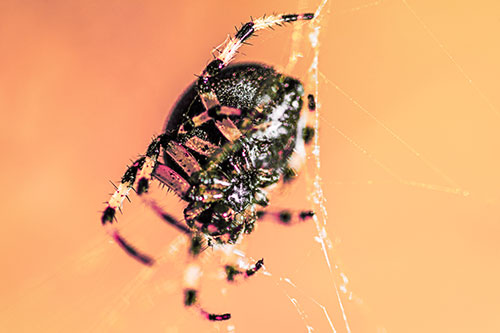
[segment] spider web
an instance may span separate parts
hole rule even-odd
[[[290,274],[274,273],[273,269],[266,267],[263,273],[269,280],[266,284],[275,284],[293,307],[304,328],[307,332],[329,330],[336,332],[352,332],[344,302],[355,303],[355,311],[367,311],[363,306],[363,300],[354,294],[348,286],[348,277],[342,270],[335,256],[334,246],[329,234],[332,228],[328,222],[328,214],[324,192],[324,183],[321,176],[321,148],[320,141],[321,129],[325,124],[334,130],[354,147],[370,158],[372,162],[381,168],[401,184],[459,195],[468,196],[468,191],[462,189],[435,165],[424,157],[413,147],[364,107],[344,90],[320,71],[321,32],[331,18],[330,1],[324,0],[316,6],[315,14],[316,18],[308,29],[301,25],[294,26],[291,34],[290,56],[284,71],[292,74],[303,56],[304,42],[313,50],[303,65],[308,63],[307,74],[301,73],[298,77],[307,77],[306,86],[317,97],[318,109],[311,120],[318,135],[315,137],[313,147],[310,151],[312,157],[310,163],[303,169],[307,192],[317,214],[314,218],[315,231],[308,236],[314,242],[308,252],[309,257],[314,250],[320,250],[326,270],[322,288],[328,297],[321,301],[319,297],[311,296],[312,292],[304,290]],[[380,161],[348,135],[324,118],[320,86],[324,83],[332,87],[380,126],[395,140],[436,174],[440,176],[449,186],[406,180]],[[213,300],[222,295],[227,297],[226,288],[206,281],[201,292],[207,293],[207,288],[213,296],[203,299],[214,307]],[[123,290],[123,295],[140,293],[135,287],[139,285],[143,287],[148,283],[154,283],[150,271],[145,270],[132,284],[132,291]],[[248,326],[244,323],[238,323],[237,319],[228,323],[214,323],[213,328],[218,331],[246,331]],[[184,237],[178,237],[169,246],[170,263],[182,256],[180,249],[185,252]],[[102,323],[115,325],[113,318],[131,304],[122,300],[119,305],[113,304],[110,316]],[[238,249],[231,249],[233,258],[240,258],[242,267],[247,267],[249,262],[255,262],[257,259]],[[167,287],[167,293],[173,293],[180,285],[172,279],[163,277],[159,284],[176,285]],[[184,327],[188,319],[184,317],[184,321],[176,325],[166,324],[167,331],[181,331],[193,329]],[[345,9],[344,12],[354,12],[380,5],[379,1]],[[216,267],[220,262],[209,255],[205,257],[205,267]],[[382,332],[386,330],[381,324],[359,324],[361,328],[365,325]],[[252,303],[244,293],[239,298],[245,305],[247,312]],[[213,279],[223,280],[223,276],[213,272],[207,274]],[[259,320],[264,321],[263,317],[253,317],[252,321]],[[170,276],[174,275],[170,269],[166,274]],[[287,233],[287,231],[274,231],[274,233]],[[232,306],[234,312],[242,311]],[[301,269],[299,264],[294,273]],[[276,320],[275,314],[270,316]]]
[[[172,332],[236,332],[265,331],[314,332],[458,331],[497,331],[500,326],[495,312],[500,298],[496,284],[500,274],[492,268],[498,259],[497,239],[486,234],[498,235],[499,161],[491,156],[498,153],[498,100],[496,90],[486,83],[500,75],[497,50],[491,47],[498,24],[488,12],[498,12],[498,5],[484,1],[475,6],[449,2],[429,6],[405,0],[356,1],[306,0],[285,8],[299,12],[316,10],[317,20],[261,34],[237,61],[256,60],[277,65],[278,69],[300,78],[317,98],[318,110],[308,116],[318,133],[295,185],[277,190],[271,200],[273,207],[313,208],[317,213],[313,222],[288,228],[265,220],[244,243],[226,253],[206,251],[202,260],[204,270],[201,289],[202,305],[212,312],[232,312],[233,320],[214,324],[203,320],[182,306],[182,280],[187,261],[185,239],[158,222],[155,216],[137,202],[127,205],[119,226],[137,247],[155,255],[159,264],[152,269],[139,267],[96,230],[84,247],[74,251],[55,269],[33,275],[17,297],[0,307],[0,325],[10,331],[28,331],[34,328],[47,331],[128,332],[142,330]],[[236,285],[226,284],[219,268],[225,259],[247,265],[264,256],[266,268],[253,278]],[[459,24],[449,17],[467,18],[480,25],[485,41],[455,34]],[[171,194],[164,202],[170,212],[182,212],[182,207]],[[156,121],[137,137],[144,138],[159,129]],[[139,152],[148,143],[146,139],[130,149]],[[92,203],[76,207],[74,211],[95,209]],[[44,314],[42,319],[24,320],[25,314],[34,319],[36,313]],[[388,70],[383,80],[377,66]],[[164,110],[159,110],[158,119],[164,118]],[[62,231],[65,237],[75,230]],[[205,42],[198,49],[207,51]],[[50,230],[65,230],[51,225]],[[463,49],[462,38],[469,43]],[[164,192],[155,193],[164,200]]]

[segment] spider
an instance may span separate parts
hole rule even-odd
[[[314,19],[313,13],[264,16],[243,24],[233,37],[226,40],[214,58],[206,67],[196,81],[184,93],[177,102],[167,122],[164,132],[152,140],[145,153],[128,167],[114,193],[109,200],[101,218],[102,223],[119,246],[135,259],[146,265],[154,265],[154,259],[138,250],[121,236],[113,224],[116,211],[120,209],[124,200],[132,189],[165,221],[190,237],[189,252],[194,258],[206,247],[218,244],[235,244],[244,233],[252,233],[256,220],[270,216],[288,225],[294,220],[306,220],[315,214],[311,211],[292,212],[287,210],[277,211],[257,210],[257,206],[264,207],[268,205],[267,188],[282,179],[285,183],[297,175],[289,163],[293,152],[313,137],[314,129],[306,126],[300,121],[304,90],[299,80],[277,72],[271,67],[263,64],[253,63],[230,64],[239,49],[256,31],[289,22]],[[184,213],[185,223],[177,220],[161,208],[156,201],[147,195],[150,184],[154,179],[164,185],[187,203]],[[230,313],[215,314],[205,311],[198,303],[198,291],[193,285],[184,290],[184,304],[188,307],[195,305],[206,319],[217,321],[230,319]],[[233,281],[237,276],[250,277],[264,265],[262,258],[245,271],[231,265],[225,266],[227,281]],[[314,96],[308,95],[307,102],[310,112],[315,110]]]

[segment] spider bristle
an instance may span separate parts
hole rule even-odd
[[[113,181],[109,180],[109,181],[115,189],[116,191],[117,187],[114,183]]]

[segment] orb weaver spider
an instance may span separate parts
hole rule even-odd
[[[314,19],[313,13],[264,16],[243,24],[233,37],[226,40],[215,59],[208,64],[199,77],[184,93],[177,102],[167,122],[164,132],[152,140],[145,153],[128,167],[102,215],[101,220],[118,245],[136,260],[146,265],[154,265],[154,259],[138,250],[123,238],[113,224],[115,214],[132,189],[164,220],[191,238],[189,251],[195,258],[205,246],[236,243],[243,233],[252,233],[256,220],[269,215],[288,225],[293,219],[306,220],[315,214],[311,211],[292,212],[285,210],[276,212],[257,210],[256,206],[267,207],[268,201],[265,189],[281,180],[287,182],[297,175],[290,165],[290,158],[299,145],[309,142],[314,134],[314,129],[303,125],[300,121],[304,90],[300,81],[275,71],[272,67],[256,63],[230,64],[239,49],[256,31],[289,22]],[[165,185],[187,203],[184,213],[185,224],[164,211],[153,199],[147,197],[150,184],[154,179]],[[184,304],[189,307],[195,305],[206,319],[217,321],[230,319],[230,313],[214,314],[206,311],[197,303],[197,290],[192,287],[184,289]],[[233,281],[238,276],[250,277],[263,266],[263,258],[246,270],[241,270],[231,265],[225,266],[227,281]],[[307,104],[310,111],[316,110],[313,96],[309,95]]]

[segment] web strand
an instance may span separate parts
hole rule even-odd
[[[318,108],[315,113],[314,124],[315,132],[313,153],[316,167],[315,172],[312,198],[315,204],[318,208],[318,212],[313,218],[316,226],[317,232],[316,240],[320,243],[324,258],[329,271],[332,283],[345,326],[347,332],[351,331],[344,307],[334,275],[330,258],[329,252],[332,248],[331,241],[328,236],[326,227],[328,214],[326,209],[324,193],[322,187],[322,180],[320,176],[321,162],[319,141],[320,117],[321,107]],[[320,49],[319,36],[322,25],[322,20],[326,14],[322,12],[328,1],[324,0],[317,9],[315,15],[316,19],[312,24],[312,31],[309,36],[309,40],[314,53],[313,59],[309,69],[310,77],[309,81],[313,83],[316,98],[319,106],[321,101],[319,90],[319,61]]]
[[[444,43],[439,40],[436,35],[418,15],[412,7],[408,3],[406,0],[401,0],[402,2],[414,17],[423,29],[440,48],[457,69],[467,82],[476,92],[480,97],[487,105],[490,110],[498,117],[500,117],[500,112],[484,93],[477,85],[472,79],[465,71],[463,67],[457,62],[450,52],[445,46]]]

